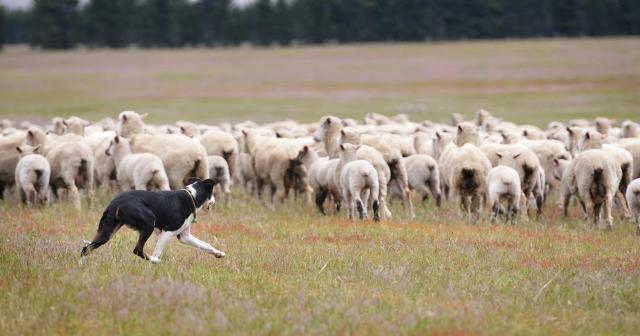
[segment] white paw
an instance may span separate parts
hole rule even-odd
[[[153,256],[149,256],[149,261],[155,264],[159,263],[160,262],[160,258]]]
[[[223,258],[227,255],[224,252],[220,251],[216,252],[218,253],[214,253],[214,256],[217,258]]]

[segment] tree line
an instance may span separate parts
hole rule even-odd
[[[576,36],[640,35],[640,0],[351,0],[256,0],[244,6],[237,6],[230,0],[93,0],[81,5],[78,0],[35,0],[32,8],[26,11],[10,11],[0,8],[0,43],[29,43],[32,47],[47,49],[64,49],[78,46],[120,48],[131,46],[146,47],[223,46],[247,43],[264,46],[269,45],[311,44],[387,41],[408,41]]]

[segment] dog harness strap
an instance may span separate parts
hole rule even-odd
[[[197,209],[194,197],[193,196],[190,191],[186,189],[181,189],[184,191],[188,194],[189,197],[192,202],[193,206],[193,215],[194,217],[192,222],[195,223],[196,223],[196,213]]]

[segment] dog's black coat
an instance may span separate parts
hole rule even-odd
[[[195,215],[196,209],[200,207],[211,197],[217,181],[209,179],[203,181],[198,179],[192,179],[189,186],[195,189],[195,197],[192,201],[190,194],[185,190],[152,192],[139,190],[122,192],[113,199],[104,211],[99,223],[97,233],[93,241],[82,249],[81,256],[87,255],[88,253],[106,243],[117,230],[123,225],[130,227],[140,233],[139,239],[133,252],[142,258],[148,259],[143,251],[144,245],[156,228],[162,231],[175,231],[181,228],[189,216]]]

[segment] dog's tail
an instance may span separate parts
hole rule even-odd
[[[104,244],[110,239],[117,227],[118,223],[118,216],[119,208],[108,208],[104,211],[99,223],[98,230],[92,242],[82,248],[81,253],[81,257],[88,255],[91,251],[99,247]]]

